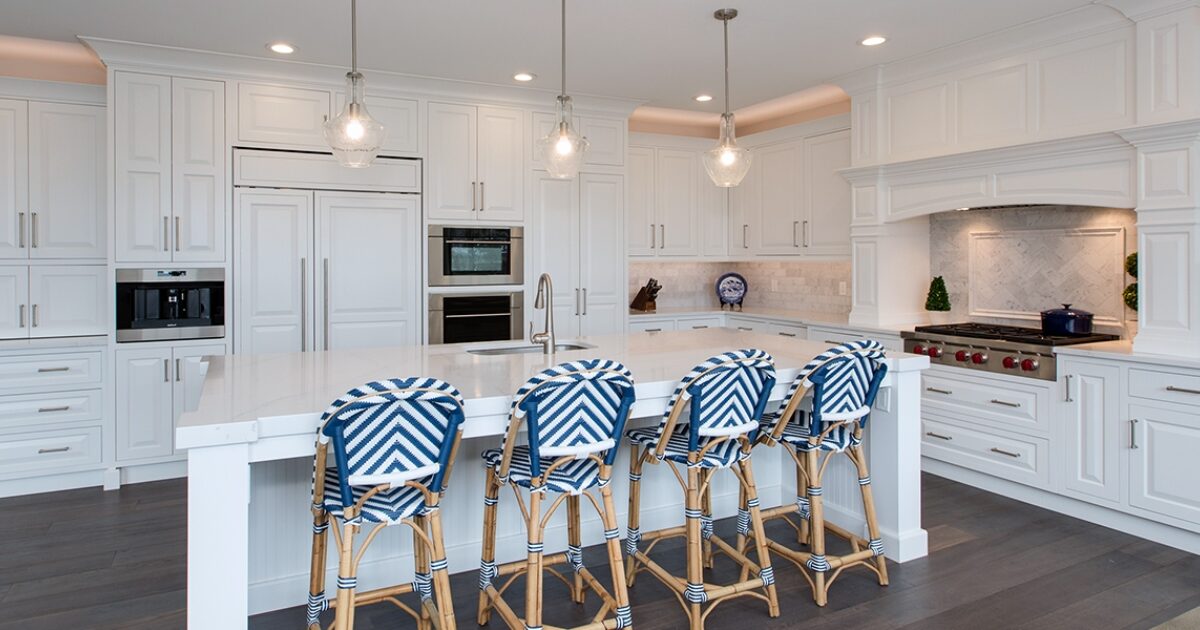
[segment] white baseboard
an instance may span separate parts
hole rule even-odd
[[[84,488],[105,485],[105,471],[101,469],[30,477],[0,481],[0,498]]]
[[[128,466],[121,467],[121,484],[133,484],[187,477],[187,460],[179,460],[157,463]]]

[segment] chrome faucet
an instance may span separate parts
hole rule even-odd
[[[533,323],[530,321],[530,341],[534,344],[541,344],[543,348],[543,354],[550,355],[554,353],[556,344],[553,315],[553,288],[551,278],[548,273],[544,273],[539,277],[534,307],[538,309],[545,309],[545,328],[543,332],[533,333]]]

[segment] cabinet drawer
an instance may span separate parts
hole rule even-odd
[[[745,319],[738,317],[728,316],[726,320],[726,327],[736,330],[750,332],[765,332],[767,327],[766,323],[759,320],[749,319]]]
[[[922,404],[925,409],[955,418],[987,425],[1003,425],[1030,432],[1045,433],[1049,430],[1048,388],[1022,385],[990,379],[979,379],[971,377],[952,377],[940,372],[927,371],[922,377]]]
[[[721,318],[717,317],[700,317],[696,318],[683,318],[676,320],[677,330],[707,329],[705,328],[719,328],[722,324]]]
[[[1036,486],[1049,486],[1048,440],[1009,435],[1000,435],[926,418],[922,422],[922,455],[1014,481]]]
[[[1153,370],[1130,368],[1129,373],[1129,392],[1130,396],[1165,402],[1171,402],[1192,405],[1200,405],[1200,376],[1174,373]]]
[[[789,338],[802,339],[807,339],[807,329],[804,325],[791,324],[779,322],[773,322],[765,325],[765,332],[772,334]]]
[[[676,330],[676,323],[672,320],[657,320],[653,321],[631,321],[628,329],[632,332],[647,332],[651,333]]]
[[[100,384],[102,380],[101,353],[97,352],[45,355],[28,355],[0,358],[0,390],[17,389],[24,390],[35,387],[53,387],[70,388]]]
[[[0,429],[18,426],[51,424],[50,423],[99,421],[103,418],[102,407],[103,398],[101,390],[84,390],[86,391],[20,395],[0,397]]]
[[[87,427],[79,429],[12,434],[0,437],[0,475],[7,476],[62,468],[97,465],[101,462],[101,427]]]

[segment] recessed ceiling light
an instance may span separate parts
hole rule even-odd
[[[513,79],[520,82],[529,82],[535,79],[536,75],[532,73],[526,72],[520,72],[513,75]]]
[[[864,46],[877,46],[882,44],[888,41],[886,37],[875,35],[877,36],[870,36],[862,40],[860,44]]]
[[[713,96],[706,94],[701,94],[694,97],[697,102],[708,102],[713,100]]]
[[[287,55],[295,52],[295,47],[292,45],[285,42],[275,42],[267,44],[267,49],[274,53]]]

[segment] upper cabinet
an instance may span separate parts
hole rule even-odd
[[[387,155],[400,154],[414,154],[419,152],[419,104],[417,100],[385,97],[368,94],[365,103],[370,114],[384,126],[386,135],[381,154]],[[346,95],[340,92],[335,95],[334,108],[334,115],[342,110],[346,102]]]
[[[700,150],[683,148],[634,146],[628,152],[629,185],[627,234],[629,255],[635,257],[697,257],[702,255],[725,256],[726,222],[724,190],[712,184],[703,167]]]
[[[0,100],[0,259],[102,259],[106,257],[105,146],[104,108],[85,105]]]
[[[804,143],[804,167],[805,171],[800,242],[806,253],[817,255],[849,255],[851,207],[851,185],[838,171],[850,166],[850,130],[844,130],[806,139]]]
[[[575,116],[573,123],[578,132],[589,141],[589,148],[584,157],[584,164],[590,166],[604,166],[619,167],[625,165],[626,150],[627,124],[625,120],[582,116]],[[536,143],[554,129],[557,122],[556,114],[548,112],[536,112],[532,114],[531,155],[534,167],[541,166],[541,157],[538,153]]]
[[[121,262],[220,262],[226,259],[227,183],[227,153],[224,141],[225,117],[225,86],[224,82],[116,72],[114,101],[115,113],[114,138],[116,202],[116,261]]]
[[[266,145],[293,148],[312,148],[327,149],[323,134],[323,124],[331,112],[332,99],[330,91],[248,83],[240,83],[238,87],[237,136],[238,143],[248,145]]]
[[[427,214],[430,219],[453,221],[491,221],[512,222],[524,220],[526,114],[520,110],[438,103],[429,103],[428,108],[428,159],[426,195]]]

